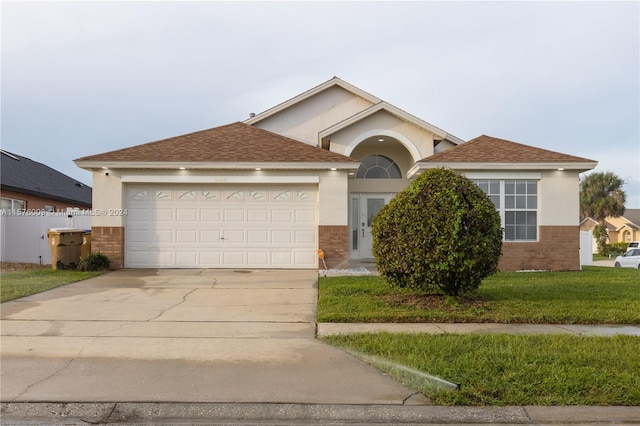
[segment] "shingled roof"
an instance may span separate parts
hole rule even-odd
[[[172,163],[181,162],[230,162],[253,163],[265,162],[282,163],[342,163],[357,162],[357,160],[320,148],[316,147],[240,122],[230,124],[144,144],[77,159],[76,162],[150,162],[157,163],[168,162]]]
[[[467,142],[424,159],[420,162],[441,163],[596,163],[592,160],[547,150],[485,135],[482,135]]]
[[[2,150],[0,161],[0,179],[2,191],[4,190],[87,207],[92,206],[92,188],[46,165],[22,156]]]

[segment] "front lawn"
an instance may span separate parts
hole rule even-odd
[[[4,302],[44,291],[74,282],[86,279],[102,274],[104,272],[85,272],[70,270],[35,269],[13,272],[3,272],[0,276],[0,302]]]
[[[324,340],[346,349],[428,396],[435,405],[610,405],[640,406],[640,336],[590,337],[566,335],[484,335],[478,334],[458,335],[400,334],[376,333],[326,336]],[[443,388],[429,375],[461,385],[459,391]]]
[[[506,323],[567,323],[590,324],[640,324],[640,270],[598,267],[584,267],[584,271],[570,272],[501,272],[484,280],[477,292],[458,301],[439,295],[424,295],[389,288],[381,278],[376,276],[346,277],[321,277],[319,283],[318,322],[483,322]]]

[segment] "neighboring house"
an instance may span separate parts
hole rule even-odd
[[[65,211],[69,208],[89,209],[92,205],[92,188],[43,164],[22,156],[5,151],[0,149],[0,179],[1,209],[7,214],[26,210],[33,211]]]
[[[505,226],[505,243],[499,267],[503,270],[536,269],[579,270],[579,173],[595,168],[597,162],[486,136],[466,142],[335,77],[322,84],[258,115],[252,114],[249,120],[74,160],[78,166],[93,172],[94,210],[110,213],[93,218],[92,247],[108,255],[115,267],[298,268],[318,268],[317,249],[323,249],[328,267],[345,268],[351,259],[372,259],[371,220],[380,208],[424,170],[433,167],[448,167],[458,170],[480,185],[496,204]]]
[[[609,243],[614,243],[636,241],[640,241],[640,209],[626,209],[624,214],[619,217],[607,217],[605,220]],[[592,218],[584,218],[580,224],[580,229],[583,231],[592,231],[598,223]]]

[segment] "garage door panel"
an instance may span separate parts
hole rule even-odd
[[[200,208],[200,221],[206,223],[222,223],[222,214],[221,209],[207,208]]]
[[[307,231],[296,231],[295,234],[295,243],[297,244],[310,245],[314,245],[316,242],[316,234],[315,232]]]
[[[226,250],[222,252],[223,265],[231,267],[236,266],[246,266],[246,251],[238,251]]]
[[[315,223],[316,219],[316,214],[315,210],[307,209],[303,210],[295,210],[295,221],[298,223]]]
[[[223,192],[225,201],[231,201],[231,202],[235,201],[237,202],[246,200],[245,199],[245,192],[242,190],[233,190],[229,191],[225,191]]]
[[[176,251],[176,265],[178,266],[195,267],[198,263],[198,251]]]
[[[128,185],[127,194],[129,214],[126,219],[125,267],[196,267],[225,268],[242,267],[317,268],[317,186],[258,185],[176,184]]]
[[[272,264],[275,266],[285,266],[292,265],[293,257],[293,253],[289,251],[272,251],[271,255],[272,257]]]
[[[245,244],[245,230],[226,230],[228,231],[223,231],[222,236],[222,242],[226,245],[231,247],[235,244]]]
[[[221,231],[219,230],[201,230],[200,233],[200,242],[203,244],[220,244],[222,240],[221,239]]]
[[[149,218],[151,215],[151,209],[147,208],[127,208],[127,218],[129,223],[134,222],[138,222],[147,223]]]
[[[177,230],[176,233],[176,243],[180,244],[181,243],[194,243],[198,242],[197,235],[197,230]]]
[[[163,207],[165,208],[148,209],[150,213],[149,212],[149,217],[152,221],[154,220],[157,222],[167,222],[174,223],[174,209]]]
[[[293,213],[291,209],[274,209],[272,212],[272,223],[291,223],[293,219]]]
[[[275,230],[271,232],[271,238],[273,244],[289,244],[293,242],[293,234],[291,230]]]
[[[129,242],[134,243],[145,243],[151,240],[150,236],[152,232],[148,230],[136,229],[131,229],[127,231],[127,238]]]
[[[265,244],[269,243],[269,232],[266,230],[247,230],[247,240],[249,244]]]
[[[313,264],[317,265],[317,251],[305,250],[307,251],[300,251],[294,253],[294,265],[306,265]]]
[[[196,208],[180,208],[176,210],[176,217],[177,221],[182,222],[196,222],[198,217],[198,212]]]
[[[157,229],[150,231],[151,236],[150,240],[155,243],[174,243],[174,230],[161,230]]]
[[[245,221],[245,210],[239,209],[225,209],[223,215],[225,224],[226,223],[241,223]]]
[[[269,209],[248,209],[247,214],[248,222],[252,224],[262,223],[266,225],[269,221]]]
[[[222,252],[219,250],[213,250],[215,251],[204,249],[199,250],[199,265],[205,265],[209,267],[214,267],[219,266],[223,263],[221,262],[222,256]]]
[[[248,265],[251,265],[251,267],[265,267],[269,266],[269,262],[270,254],[267,250],[260,251],[248,251],[247,256]]]

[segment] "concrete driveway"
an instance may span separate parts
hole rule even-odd
[[[0,399],[4,402],[32,401],[81,402],[264,402],[283,403],[424,405],[430,403],[426,398],[343,352],[316,339],[317,271],[219,270],[121,270],[18,300],[2,304],[1,343],[1,380]]]

